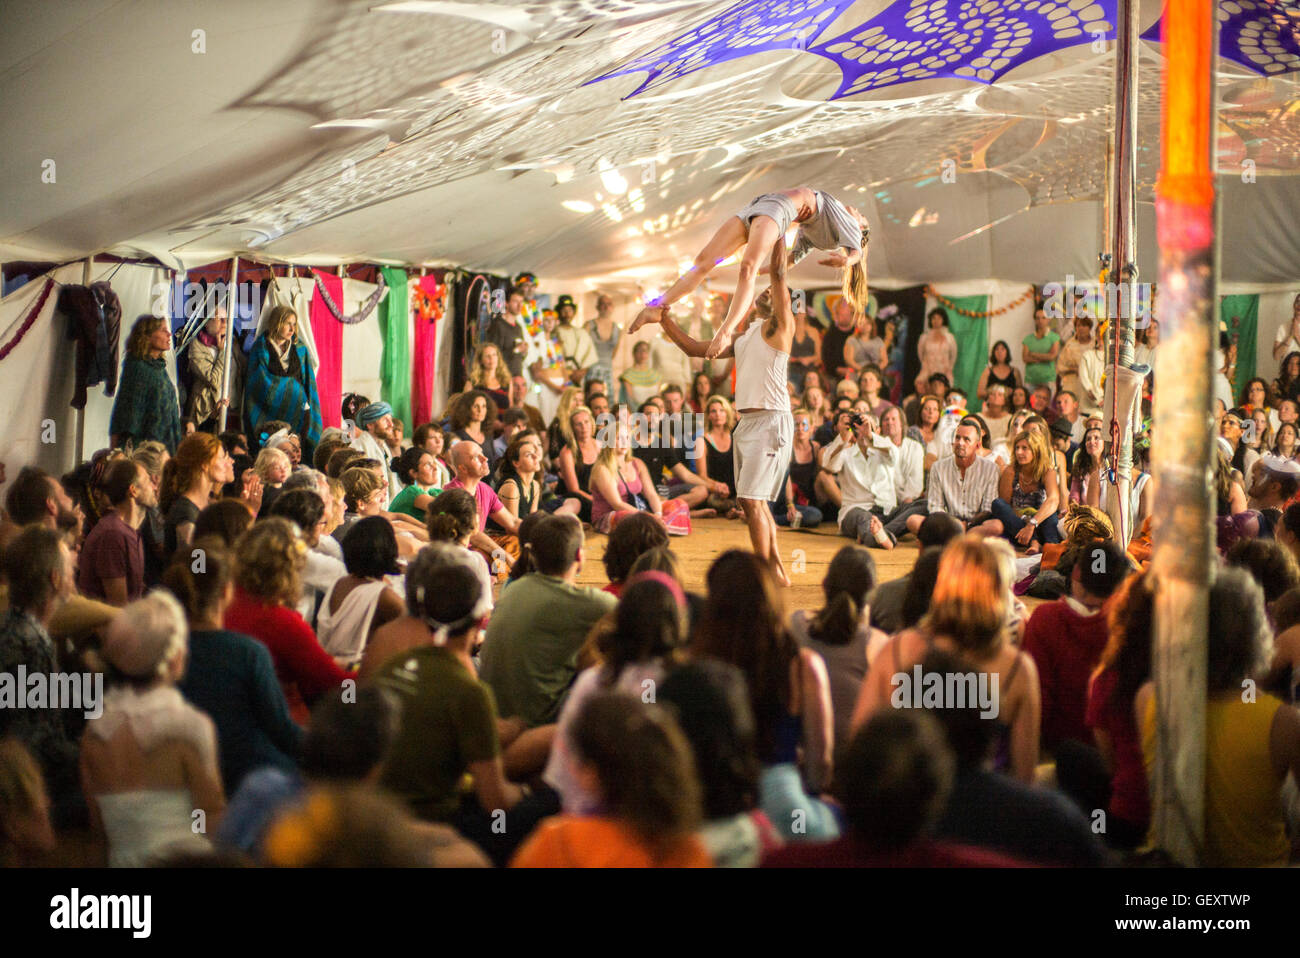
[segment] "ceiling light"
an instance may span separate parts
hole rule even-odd
[[[577,213],[585,214],[593,212],[595,208],[592,204],[581,200],[564,200],[561,204],[564,208]]]
[[[626,180],[611,163],[608,159],[601,157],[598,162],[601,180],[606,190],[617,196],[622,195],[628,191],[628,184]]]
[[[601,208],[609,219],[615,222],[620,222],[623,218],[622,213],[611,203],[604,203]]]

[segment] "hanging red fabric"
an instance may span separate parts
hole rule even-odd
[[[310,305],[310,319],[319,362],[316,379],[324,427],[340,427],[342,423],[341,405],[342,391],[342,348],[343,326],[334,316],[322,298],[319,289],[314,289]],[[328,294],[342,309],[343,299],[343,281],[341,277],[318,270],[312,270]]]
[[[419,278],[416,294],[412,299],[415,307],[414,338],[412,353],[412,378],[411,399],[413,420],[419,424],[430,422],[433,416],[432,399],[436,373],[437,323],[442,317],[442,298],[446,290],[433,275],[426,275]]]

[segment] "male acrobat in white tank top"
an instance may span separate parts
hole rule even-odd
[[[749,318],[742,323],[733,342],[720,354],[724,358],[734,356],[736,363],[736,408],[741,418],[733,434],[732,450],[735,462],[736,494],[744,513],[755,554],[766,564],[781,584],[790,585],[777,545],[777,527],[768,503],[778,498],[788,466],[793,435],[793,422],[786,382],[794,325],[786,279],[787,254],[783,243],[776,243],[771,256],[771,287],[757,301],[759,319]],[[710,344],[690,338],[673,322],[665,306],[655,321],[661,322],[668,337],[690,357],[704,357]]]

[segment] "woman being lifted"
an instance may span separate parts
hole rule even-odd
[[[766,271],[766,261],[792,224],[800,226],[798,237],[790,253],[788,265],[793,266],[814,249],[828,252],[818,263],[842,269],[842,292],[853,307],[856,320],[865,316],[868,294],[865,259],[869,228],[862,214],[825,192],[803,187],[759,196],[733,217],[728,219],[694,260],[693,266],[662,295],[649,300],[628,331],[632,333],[647,322],[655,322],[667,308],[695,289],[716,266],[743,248],[736,288],[725,319],[706,348],[706,359],[722,355],[754,301],[756,276]]]

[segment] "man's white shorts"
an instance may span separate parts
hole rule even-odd
[[[763,410],[743,414],[732,436],[737,497],[771,502],[779,497],[790,462],[793,434],[793,416],[789,410]]]

